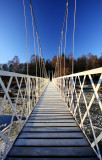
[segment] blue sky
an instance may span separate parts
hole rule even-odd
[[[23,8],[23,0],[0,0],[0,63],[7,63],[9,59],[10,61],[15,55],[19,56],[20,62],[26,62],[27,57],[26,40],[25,28]],[[82,56],[83,53],[86,54],[90,52],[97,55],[99,57],[102,52],[102,0],[76,0],[77,4],[76,13],[76,20],[75,43],[75,58]],[[32,0],[33,7],[39,35],[42,48],[43,55],[45,59],[51,59],[54,55],[58,55],[58,51],[60,40],[62,28],[65,12],[66,4],[66,0]],[[69,0],[68,21],[67,44],[66,51],[66,55],[72,52],[73,42],[73,25],[74,19],[73,21],[74,15],[74,0]],[[29,61],[32,54],[34,54],[33,43],[33,36],[31,18],[30,7],[29,0],[26,0],[25,3],[27,20],[28,38],[28,47]],[[63,42],[63,49],[64,47],[64,40]]]

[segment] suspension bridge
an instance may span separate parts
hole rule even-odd
[[[72,58],[72,75],[66,75],[65,70],[66,66],[65,61],[66,39],[67,33],[68,5],[68,0],[66,6],[66,10],[61,34],[61,38],[59,47],[59,51],[54,74],[52,76],[52,81],[48,78],[45,65],[43,58],[42,51],[39,39],[39,36],[35,19],[32,4],[30,0],[30,6],[31,12],[33,33],[34,43],[34,47],[36,70],[36,76],[29,76],[29,65],[27,59],[27,75],[4,71],[0,70],[0,114],[1,118],[6,115],[6,116],[10,117],[10,123],[1,126],[2,130],[0,130],[0,158],[10,160],[41,160],[59,159],[78,160],[102,160],[102,94],[102,67],[78,73],[74,73],[74,62]],[[65,27],[65,34],[64,57],[64,72],[62,77],[61,68],[62,45],[64,29]],[[26,35],[27,53],[27,58],[28,56],[27,28],[26,19],[25,4],[23,0],[23,1]],[[76,0],[75,1],[74,21],[73,38],[73,58],[74,56],[74,42],[75,26],[76,4]],[[38,44],[39,62],[37,62],[36,48],[35,43],[35,31],[36,29],[37,42]],[[40,75],[38,78],[38,70],[40,70]]]

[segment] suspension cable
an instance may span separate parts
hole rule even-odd
[[[66,27],[65,36],[65,40],[64,53],[64,77],[65,75],[65,55],[66,45],[66,41],[67,29],[67,25],[68,13],[68,3],[67,1],[66,8],[67,8],[66,11]]]
[[[26,39],[27,51],[27,76],[29,74],[28,69],[28,46],[27,33],[27,28],[26,19],[25,6],[24,0],[23,1],[23,5],[24,11],[25,23],[26,35]]]
[[[39,46],[41,49],[40,39],[39,41],[38,31],[35,19],[34,13],[31,0],[30,1],[30,5],[32,9],[32,13],[35,26],[37,37],[39,42]],[[43,58],[42,49],[41,51],[42,56]]]
[[[60,42],[61,47],[61,51],[60,64],[60,77],[61,75],[61,66],[62,54],[62,46],[63,36],[63,32],[62,30],[61,37],[61,44]]]
[[[39,38],[38,31],[36,23],[33,9],[32,5],[31,0],[30,1],[30,6],[32,14],[31,14],[34,21],[36,32],[37,38],[38,48],[39,60],[40,60],[40,54],[41,56],[43,58],[42,50]],[[42,61],[42,66],[43,64],[42,71],[44,68],[44,72],[43,70],[42,73],[46,72],[45,65],[44,61]],[[37,72],[37,54],[36,56],[36,74]],[[40,49],[40,53],[39,52],[39,47]],[[40,61],[39,63],[40,66]]]
[[[61,49],[59,45],[59,78],[60,76],[60,49]]]
[[[73,51],[72,64],[72,75],[74,72],[74,45],[75,33],[75,24],[76,12],[76,0],[75,0],[75,4],[74,15],[74,23],[73,36]]]
[[[41,76],[41,61],[42,57],[40,57],[40,63],[39,61],[40,65],[40,78]],[[40,49],[40,55],[41,53],[41,47]]]
[[[61,55],[60,53],[61,57],[62,57],[62,47],[63,35],[65,24],[66,22],[66,28],[65,37],[65,41],[64,54],[64,75],[65,73],[65,56],[66,42],[66,38],[67,30],[67,26],[68,12],[68,8],[69,0],[67,0],[66,7],[66,9],[64,19],[62,30],[61,34],[60,45],[59,45],[61,49]],[[60,58],[60,77],[61,75],[61,60],[62,58]],[[56,65],[58,63],[58,59],[56,62]],[[57,65],[55,66],[57,67]]]
[[[37,58],[36,53],[35,40],[34,27],[33,18],[32,9],[32,5],[30,3],[31,13],[32,21],[33,33],[34,45],[35,58],[34,61],[35,61],[35,65],[36,69],[35,68],[36,72],[36,78],[37,76]]]

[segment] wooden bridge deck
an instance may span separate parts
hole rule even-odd
[[[29,118],[27,122],[16,140],[14,144],[7,157],[7,160],[51,160],[49,159],[57,160],[55,159],[64,160],[95,160],[97,159],[95,154],[91,147],[89,145],[83,134],[80,129],[77,125],[74,119],[71,114],[68,110],[59,93],[55,87],[52,83],[49,83],[49,84],[39,101]]]

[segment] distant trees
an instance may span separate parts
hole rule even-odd
[[[19,64],[20,64],[18,56],[15,56],[12,60],[8,62],[8,70],[12,72],[19,72]]]
[[[36,61],[38,61],[38,58],[34,55],[32,55],[30,59],[29,68],[29,73],[30,75],[34,75],[35,77],[36,73]]]
[[[76,62],[76,71],[75,69],[76,72],[85,71],[86,69],[87,62],[87,58],[83,53],[82,57],[79,57]]]
[[[46,65],[47,74],[50,74],[47,72],[52,71],[53,67],[52,66],[52,60],[51,62],[49,58],[47,61],[46,59],[45,67]]]
[[[55,71],[56,63],[57,61],[57,67],[56,72],[57,70],[57,76],[63,76],[64,74],[64,54],[62,54],[62,57],[58,58],[55,56],[51,59],[53,60],[47,59],[46,61],[38,57],[39,56],[32,55],[30,59],[29,66],[29,75],[31,75],[35,76],[36,74],[36,65],[37,67],[37,75],[40,76],[41,72],[42,65],[43,61],[45,61],[45,65],[47,72],[52,71],[54,72]],[[82,56],[77,58],[78,59],[74,59],[74,73],[75,73],[79,72],[96,68],[101,67],[102,67],[102,52],[101,55],[99,58],[95,55],[93,55],[90,53],[86,54],[88,55],[83,54]],[[20,57],[16,56],[6,64],[4,64],[2,65],[2,69],[6,71],[15,72],[25,74],[27,73],[27,63],[20,63],[19,58]],[[68,54],[65,58],[65,75],[71,74],[72,72],[72,54]],[[59,67],[59,71],[58,73],[58,69]]]
[[[58,56],[54,56],[52,59],[52,68],[54,69],[56,67],[57,57]]]
[[[12,60],[8,60],[10,61],[6,64],[3,64],[2,67],[3,70],[13,72],[19,72],[19,66],[22,64],[20,64],[18,56],[15,56]],[[21,73],[21,70],[20,71]]]
[[[98,63],[98,59],[96,55],[94,56],[95,55],[90,55],[90,56],[87,62],[87,69],[91,69],[98,68],[99,67]]]
[[[102,67],[102,53],[101,56],[99,58],[95,55],[93,55],[90,53],[89,53],[86,55],[84,54],[80,57],[76,59],[74,59],[74,73],[80,72],[96,68],[101,67]],[[72,73],[72,54],[69,54],[69,56],[68,54],[66,58],[65,56],[65,69],[66,67],[65,71],[65,75],[67,75]],[[59,71],[57,71],[56,75],[56,76],[60,76],[59,72],[62,74],[60,75],[63,76],[64,74],[64,58],[63,53],[61,58],[59,58],[59,61],[57,65],[57,70],[58,70],[59,67],[60,69],[60,64],[61,66],[61,70],[58,72]]]
[[[8,67],[7,64],[3,64],[2,68],[4,71],[8,71]]]
[[[99,66],[102,66],[102,52],[101,55],[99,59],[98,58],[98,62]]]

